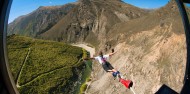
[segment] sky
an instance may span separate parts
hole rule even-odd
[[[168,2],[169,1],[171,0],[123,0],[125,2],[136,6],[141,8],[152,9],[161,7],[167,4]]]
[[[68,3],[75,2],[78,0],[13,0],[12,5],[10,10],[9,21],[8,20],[9,24],[11,22],[16,18],[22,15],[25,15],[35,10],[41,6],[49,6],[62,5]]]
[[[37,9],[38,7],[43,6],[49,6],[62,5],[68,3],[75,2],[78,0],[13,0],[10,12],[9,19],[9,23],[11,22],[16,18],[22,15],[25,15]],[[158,8],[162,6],[163,6],[168,3],[169,0],[122,0],[125,2],[136,6],[142,8],[148,8],[146,9]]]

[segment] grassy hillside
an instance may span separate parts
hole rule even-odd
[[[16,83],[19,90],[21,94],[35,94],[39,93],[38,94],[54,93],[59,94],[64,92],[66,94],[70,91],[74,81],[77,81],[79,72],[81,71],[76,71],[78,70],[82,70],[83,62],[82,64],[80,60],[83,55],[83,52],[81,48],[76,47],[68,45],[63,43],[50,41],[39,40],[21,36],[20,36],[13,35],[8,37],[7,41],[8,49],[8,54],[10,65],[11,70]]]

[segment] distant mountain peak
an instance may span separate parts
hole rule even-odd
[[[99,1],[97,0],[77,0],[80,2],[86,2],[95,1]],[[121,0],[99,0],[102,1],[106,2],[111,1],[115,1],[124,2]]]
[[[92,36],[97,37],[99,33],[102,37],[105,35],[104,32],[108,32],[111,27],[118,23],[141,17],[147,14],[147,12],[139,8],[125,3],[120,0],[78,0],[78,2],[68,4],[60,6],[41,6],[35,11],[29,15],[25,16],[22,20],[18,21],[13,24],[9,26],[9,34],[19,34],[24,35],[41,38],[48,39],[56,40],[60,41],[75,42],[78,40],[82,41],[87,40],[91,41],[89,37],[87,36]],[[71,35],[69,36],[66,35]]]
[[[63,6],[41,6],[37,9],[40,10],[49,10],[59,8]]]

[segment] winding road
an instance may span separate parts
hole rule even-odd
[[[23,67],[25,63],[26,62],[31,50],[30,51],[30,47],[28,51],[28,52],[25,58],[19,71],[19,73],[16,80],[16,86],[19,87],[21,86],[18,84],[18,81],[20,80],[20,76],[22,72],[23,68]]]
[[[72,44],[72,46],[75,46],[80,47],[90,52],[90,56],[93,57],[94,54],[95,56],[95,48],[88,46],[85,44]]]

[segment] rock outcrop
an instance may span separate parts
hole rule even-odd
[[[181,18],[176,5],[174,1],[171,1],[165,6],[152,12],[148,15],[137,19],[131,20],[127,22],[123,22],[116,25],[109,31],[106,43],[102,43],[105,45],[100,46],[100,50],[104,50],[105,52],[111,48],[115,48],[117,52],[111,59],[110,61],[113,66],[121,72],[125,79],[131,79],[134,83],[134,91],[138,94],[152,94],[156,92],[164,84],[170,87],[175,91],[180,92],[183,84],[183,79],[185,71],[186,59],[186,48],[184,31],[182,23]],[[124,86],[120,83],[118,81],[114,81],[111,75],[105,73],[101,66],[95,63],[94,65],[93,80],[87,91],[88,94],[118,94],[133,93],[129,90],[126,90]]]

